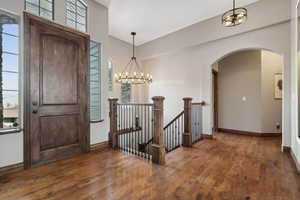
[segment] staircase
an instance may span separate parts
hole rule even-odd
[[[165,156],[165,152],[168,153],[182,146],[188,147],[192,147],[193,144],[202,139],[202,107],[206,104],[202,103],[192,103],[192,98],[184,98],[184,111],[180,112],[175,118],[164,127],[163,126],[163,97],[153,97],[154,103],[152,104],[119,104],[117,99],[110,99],[110,127],[109,140],[111,147],[140,157],[146,159],[158,164],[164,164]]]

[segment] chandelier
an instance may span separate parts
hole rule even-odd
[[[245,22],[247,18],[247,9],[245,8],[236,8],[236,4],[235,0],[233,0],[233,9],[226,12],[222,17],[222,24],[226,27],[231,27],[239,25]]]
[[[117,83],[124,84],[131,84],[135,85],[140,84],[148,84],[152,83],[152,76],[149,74],[148,73],[146,74],[142,71],[140,66],[135,56],[135,38],[136,34],[137,33],[133,32],[131,34],[133,38],[133,55],[130,60],[128,64],[127,64],[122,72],[118,73],[115,74],[115,80]]]

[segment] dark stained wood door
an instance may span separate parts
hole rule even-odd
[[[25,167],[30,167],[69,157],[81,153],[88,152],[90,143],[89,114],[88,104],[89,100],[88,79],[89,45],[89,36],[26,13],[24,17],[25,21],[25,29],[26,75],[26,87],[25,94],[26,98],[25,117]]]

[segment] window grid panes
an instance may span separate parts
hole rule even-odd
[[[96,42],[91,41],[90,46],[90,119],[92,122],[96,122],[101,120],[101,44]]]
[[[80,0],[66,0],[66,25],[70,27],[76,29],[80,31],[85,32],[87,31],[87,7],[85,3]]]
[[[17,19],[10,15],[0,11],[0,71],[1,69],[0,78],[0,131],[8,131],[14,129],[18,129],[20,124],[19,113],[19,24]]]
[[[126,104],[127,103],[131,103],[131,99],[132,97],[131,95],[132,91],[131,93],[132,89],[131,84],[127,83],[125,83],[121,85],[121,102]]]
[[[109,91],[112,92],[113,90],[113,65],[111,60],[109,60],[108,63],[108,74],[109,72],[108,76],[109,74],[108,83]]]
[[[25,3],[25,10],[27,10],[27,11],[37,15],[40,16],[41,16],[47,19],[54,20],[54,0],[26,0]]]

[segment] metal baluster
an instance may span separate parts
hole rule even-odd
[[[144,143],[145,141],[145,137],[147,130],[146,131],[147,125],[146,121],[147,123],[146,109],[146,105],[143,109],[144,114],[143,112],[144,120],[144,125],[141,137],[141,143]],[[145,158],[146,158],[146,154],[145,152],[141,155]],[[145,150],[146,152],[146,148],[145,146]]]
[[[136,136],[138,132],[134,132],[134,148],[135,152],[134,150],[135,155],[138,155],[138,151],[136,150],[138,150],[137,145],[137,137]],[[135,122],[134,127],[137,123],[137,117],[136,119],[137,115],[136,113],[138,110],[138,105],[135,105],[134,108],[134,119],[135,117],[134,124]],[[136,126],[135,128],[137,128]]]
[[[180,121],[176,120],[176,126],[177,124],[176,131],[176,146],[177,148],[179,144],[178,141],[178,137],[179,127],[179,123],[178,122]]]
[[[153,130],[153,121],[152,119],[153,115],[152,111],[153,113],[153,109],[152,105],[151,107],[149,106],[147,110],[148,112],[148,131],[146,135],[146,138],[149,138],[150,134],[152,138],[153,136],[152,132]],[[149,159],[150,159],[149,149],[150,145],[149,144],[146,148],[146,158]]]
[[[142,128],[140,138],[140,142],[143,143],[143,136],[145,133],[145,120],[146,120],[144,116],[144,107],[145,107],[147,106],[142,106],[141,109],[141,114],[142,122],[143,122],[141,126],[142,126]],[[141,153],[141,157],[144,157],[144,153],[142,151]]]
[[[153,135],[152,133],[153,129],[152,123],[153,125],[152,116],[153,118],[151,111],[152,113],[152,109],[154,108],[149,107],[147,108],[148,116],[148,130],[146,136],[145,134],[146,138],[150,138],[149,137],[150,134],[152,138]],[[146,152],[145,153],[146,159],[150,159],[149,150],[149,146],[150,146],[149,144],[146,148]]]

